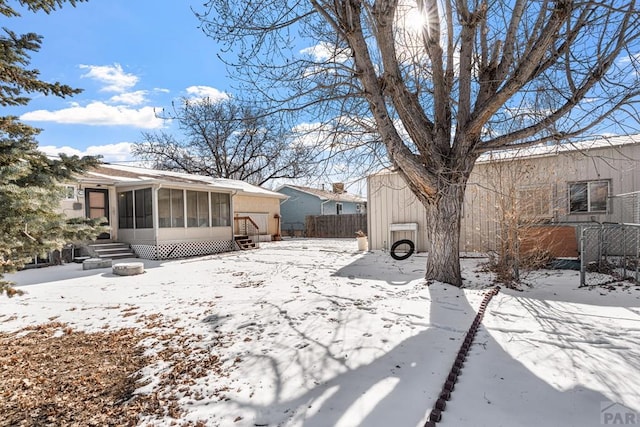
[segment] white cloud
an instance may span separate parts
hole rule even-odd
[[[133,144],[129,142],[120,142],[120,143],[100,145],[98,146],[89,146],[84,151],[74,148],[68,146],[58,147],[50,145],[46,146],[39,146],[39,150],[50,156],[56,156],[62,153],[69,155],[76,155],[81,156],[90,155],[92,156],[101,155],[104,162],[128,162],[130,165],[133,158],[131,151],[131,147]]]
[[[208,98],[213,102],[225,100],[229,98],[228,94],[217,89],[212,87],[206,86],[191,86],[186,89],[186,92],[193,98],[197,98],[201,99]]]
[[[111,97],[109,101],[113,103],[117,103],[129,105],[139,105],[145,103],[147,100],[146,96],[148,92],[144,90],[138,90],[138,91],[122,93]]]
[[[67,124],[79,124],[99,126],[131,126],[146,129],[155,129],[163,127],[164,123],[162,119],[156,117],[153,107],[149,106],[138,109],[133,109],[122,106],[111,106],[101,102],[93,102],[83,107],[73,103],[71,107],[55,111],[41,110],[34,111],[23,114],[20,119],[24,121],[49,122],[53,122]]]
[[[89,69],[87,73],[82,75],[82,77],[91,78],[107,85],[101,89],[101,91],[122,93],[136,85],[139,79],[136,75],[124,72],[124,71],[120,64],[117,64],[104,66],[88,65],[80,65],[80,69]]]
[[[299,146],[320,148],[327,149],[333,140],[332,135],[333,128],[331,124],[317,122],[313,123],[307,122],[302,122],[292,128],[293,138],[291,145],[294,146]]]
[[[637,62],[640,58],[640,53],[635,53],[637,54],[622,56],[618,58],[618,62],[622,64],[629,64],[627,63]]]
[[[322,42],[318,44],[301,50],[300,53],[310,55],[316,62],[323,62],[331,60],[331,62],[342,63],[349,61],[349,50],[336,50],[336,46],[325,42]]]

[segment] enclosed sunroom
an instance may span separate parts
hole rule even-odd
[[[214,178],[190,174],[162,171],[126,166],[103,164],[77,177],[76,182],[69,184],[67,199],[62,204],[62,211],[71,217],[105,218],[110,231],[100,236],[101,240],[128,243],[139,257],[149,259],[164,259],[207,254],[229,251],[235,248],[236,235],[251,233],[257,241],[268,240],[279,235],[279,207],[284,195],[236,180]]]

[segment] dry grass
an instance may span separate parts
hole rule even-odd
[[[138,378],[137,373],[147,362],[139,350],[139,341],[143,338],[132,329],[87,334],[74,331],[60,323],[50,323],[10,334],[0,333],[0,426],[84,425],[136,425],[141,413],[155,413],[161,408],[147,396],[134,396]]]
[[[185,348],[166,349],[153,358],[143,356],[140,341],[153,335],[133,329],[88,333],[76,331],[61,323],[49,323],[13,333],[0,333],[0,426],[133,426],[139,424],[141,416],[147,415],[154,419],[169,417],[179,420],[182,413],[175,396],[175,390],[202,375],[203,370],[220,374],[220,365],[216,356],[208,354],[206,359],[200,357],[184,359]],[[172,366],[160,380],[160,389],[148,394],[134,394],[135,390],[141,386],[139,373],[142,368],[155,362],[160,358],[173,361]],[[180,338],[177,334],[170,334],[169,340]]]

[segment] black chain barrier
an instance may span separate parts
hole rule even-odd
[[[498,294],[501,287],[497,286],[486,293],[481,303],[475,318],[467,333],[448,376],[444,384],[441,392],[430,413],[429,418],[423,427],[435,427],[437,423],[441,421],[443,413],[446,407],[446,402],[450,400],[452,392],[456,383],[468,354],[468,352],[481,324],[486,308],[494,295]]]

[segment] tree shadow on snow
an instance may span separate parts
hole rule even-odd
[[[330,426],[416,426],[423,425],[441,390],[464,336],[475,316],[477,305],[469,302],[461,289],[435,283],[428,288],[429,299],[412,299],[413,304],[424,304],[424,314],[428,313],[428,320],[418,321],[410,320],[404,326],[413,326],[420,331],[388,349],[381,336],[374,359],[357,367],[345,355],[334,350],[332,345],[351,331],[339,330],[342,320],[370,321],[356,310],[336,313],[335,329],[329,343],[314,336],[314,327],[304,329],[291,314],[274,306],[280,313],[281,329],[288,328],[299,337],[302,344],[284,349],[281,342],[271,347],[279,351],[293,352],[296,356],[285,359],[263,352],[243,355],[243,363],[249,371],[260,369],[263,373],[262,387],[273,393],[272,400],[232,398],[230,404],[255,414],[254,419],[244,419],[252,425],[321,427]],[[478,426],[599,425],[599,402],[608,401],[603,395],[582,387],[561,391],[539,378],[511,355],[504,351],[485,329],[481,326],[478,340],[474,344],[443,417],[442,426]],[[297,381],[302,374],[307,380],[299,393],[285,393],[293,364]],[[355,267],[344,267],[340,274],[350,277],[353,272],[362,272],[362,264]],[[593,412],[586,412],[581,410],[585,401],[590,402]],[[378,325],[373,325],[371,331],[384,330]],[[393,334],[396,325],[392,325],[387,334]],[[390,274],[385,279],[390,282],[394,275]],[[382,312],[378,321],[388,315]]]
[[[492,315],[500,319],[504,323],[511,321],[514,328],[501,328],[495,332],[508,335],[510,341],[519,341],[525,344],[522,348],[532,348],[542,353],[546,352],[549,356],[543,360],[535,361],[535,369],[539,372],[544,372],[550,377],[562,378],[559,382],[569,383],[576,381],[573,376],[586,377],[608,396],[603,401],[611,400],[631,407],[640,412],[640,337],[632,332],[640,330],[640,315],[627,307],[607,307],[604,315],[602,306],[571,304],[523,296],[517,297],[511,296],[492,306]],[[513,307],[520,307],[519,313],[527,313],[525,317],[518,319],[513,317]]]
[[[415,254],[405,260],[396,260],[391,257],[388,252],[378,251],[373,252],[367,252],[361,257],[335,272],[334,276],[354,279],[379,280],[395,286],[400,286],[405,285],[414,280],[424,278],[425,269],[427,258],[427,254]]]

